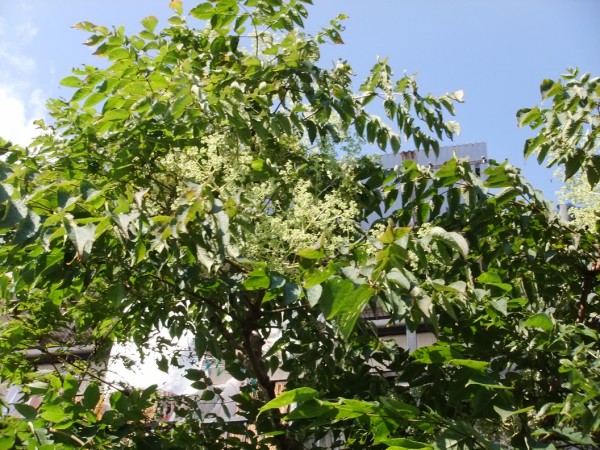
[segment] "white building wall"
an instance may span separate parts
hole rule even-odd
[[[429,164],[436,168],[452,158],[455,154],[459,159],[467,158],[474,167],[480,167],[481,170],[487,166],[487,147],[485,142],[466,144],[442,147],[440,149],[439,155],[436,156],[432,150],[427,156],[424,152],[417,150],[402,151],[395,154],[386,154],[382,156],[382,162],[384,167],[391,168],[401,165],[404,160],[414,160],[420,165],[425,166]]]

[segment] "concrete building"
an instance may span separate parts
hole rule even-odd
[[[421,151],[417,150],[402,151],[395,154],[385,154],[382,158],[383,167],[392,168],[403,163],[403,161],[410,160],[414,160],[418,164],[424,166],[429,166],[434,169],[438,168],[443,164],[455,156],[459,159],[467,158],[474,168],[476,173],[480,174],[487,165],[488,158],[487,155],[487,148],[485,143],[481,142],[480,143],[466,144],[451,146],[441,147],[437,156],[432,152],[428,155]]]

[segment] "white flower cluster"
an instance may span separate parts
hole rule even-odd
[[[355,221],[359,213],[358,205],[348,198],[348,189],[329,188],[326,192],[318,192],[317,179],[328,179],[332,177],[330,169],[324,169],[317,177],[301,176],[298,167],[289,161],[279,166],[269,161],[263,162],[269,165],[269,176],[260,182],[252,177],[254,159],[251,153],[243,149],[231,148],[223,135],[213,135],[202,138],[200,146],[178,150],[166,156],[162,162],[166,169],[179,175],[182,181],[178,187],[182,194],[185,189],[183,180],[201,184],[208,184],[213,191],[218,191],[221,200],[234,199],[238,215],[231,220],[241,256],[268,262],[273,267],[282,271],[292,262],[294,253],[309,247],[322,250],[326,254],[333,254],[339,247],[349,245],[355,233]],[[338,169],[351,171],[351,167],[339,162]]]
[[[319,248],[327,254],[331,254],[340,246],[347,245],[354,231],[355,219],[359,211],[355,202],[344,199],[339,191],[328,194],[321,199],[310,191],[311,186],[310,181],[299,179],[289,192],[293,200],[290,205],[286,206],[279,201],[271,201],[264,197],[265,201],[269,203],[268,209],[269,213],[263,215],[257,223],[254,234],[247,237],[248,250],[258,256],[266,250],[277,258],[284,259],[298,251],[308,247]]]
[[[207,183],[231,195],[233,190],[238,186],[251,170],[252,157],[248,152],[229,148],[223,135],[214,135],[203,136],[200,147],[191,147],[177,150],[166,155],[163,161],[163,166],[168,170],[179,174],[182,179],[189,180],[200,184]]]
[[[555,177],[562,180],[564,184],[561,189],[557,193],[560,203],[572,204],[575,207],[569,208],[569,215],[573,218],[573,222],[577,225],[582,227],[586,227],[591,230],[595,229],[596,223],[600,217],[600,185],[596,185],[593,189],[583,175],[579,173],[567,180],[564,179],[564,172],[560,170],[555,173]]]

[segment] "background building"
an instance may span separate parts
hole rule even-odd
[[[449,160],[455,157],[459,159],[467,159],[473,168],[476,174],[481,175],[488,164],[488,160],[486,143],[481,142],[469,144],[441,147],[438,156],[432,152],[428,155],[418,150],[401,151],[396,154],[385,154],[382,158],[383,167],[392,168],[402,165],[403,161],[412,160],[422,166],[429,166],[432,170],[436,170]],[[433,344],[435,340],[434,335],[430,333],[425,325],[419,326],[416,331],[409,331],[403,323],[396,324],[389,321],[389,316],[383,308],[378,307],[374,310],[366,309],[363,313],[362,317],[373,321],[377,328],[379,336],[386,339],[392,339],[401,347],[411,351],[417,348]],[[402,206],[400,198],[388,213]]]

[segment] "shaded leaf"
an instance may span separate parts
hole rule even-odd
[[[21,403],[15,403],[13,406],[18,413],[26,419],[30,421],[34,420],[37,415],[37,409],[29,405]]]
[[[554,328],[554,324],[552,318],[548,314],[544,313],[538,313],[528,318],[523,324],[524,327],[531,328],[537,328],[541,329],[545,331],[549,331]]]
[[[430,235],[442,241],[453,248],[457,250],[465,259],[469,252],[469,247],[467,242],[463,236],[458,233],[454,232],[449,232],[439,227],[433,227],[429,232]]]
[[[90,223],[83,226],[79,226],[75,223],[71,221],[67,221],[65,225],[69,239],[71,240],[76,250],[78,259],[85,261],[90,255],[95,238],[96,224]]]

